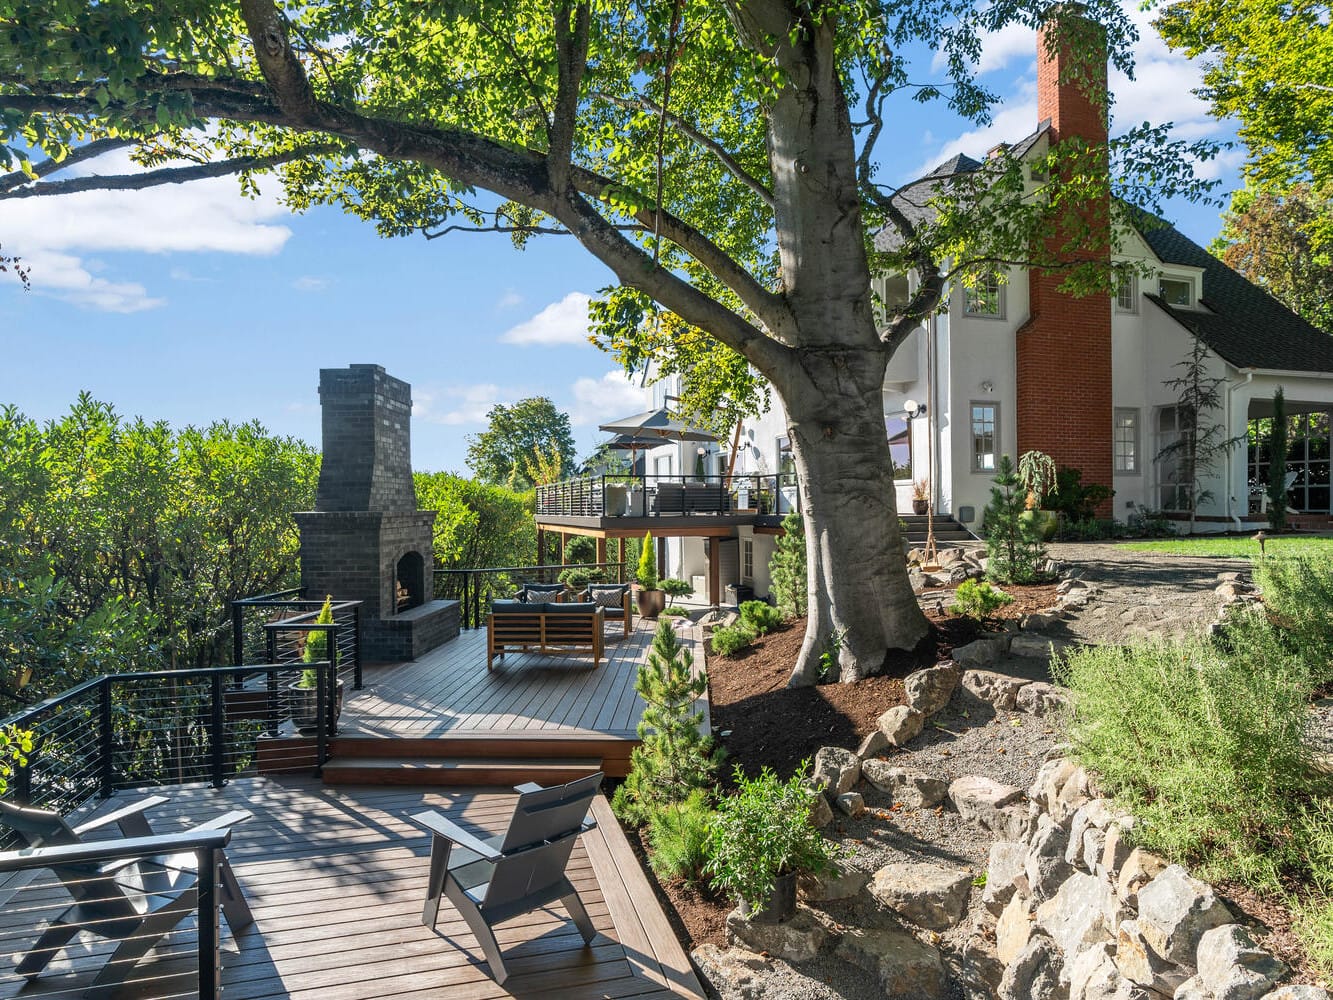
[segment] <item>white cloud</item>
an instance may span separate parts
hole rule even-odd
[[[522,304],[524,300],[523,296],[514,289],[510,288],[505,290],[497,301],[495,307],[496,311],[502,311],[517,307]]]
[[[1021,24],[1009,24],[994,32],[985,33],[982,37],[981,57],[976,65],[976,73],[980,75],[1003,69],[1016,59],[1033,58],[1036,51],[1035,30]],[[946,68],[946,57],[942,49],[934,54],[931,65],[932,72],[940,72]]]
[[[327,279],[320,277],[308,275],[304,275],[295,279],[292,283],[292,287],[296,290],[304,292],[309,292],[320,291],[326,289],[330,283]]]
[[[150,296],[143,285],[131,282],[115,282],[95,275],[77,257],[49,250],[40,249],[23,255],[23,264],[28,267],[33,293],[65,300],[83,308],[120,313],[132,313],[155,308],[164,304],[166,300]]]
[[[413,389],[413,418],[424,422],[453,426],[485,423],[487,414],[494,404],[517,398],[519,393],[492,383],[482,383],[468,386],[449,386],[438,390],[417,388]]]
[[[500,336],[500,342],[523,345],[541,345],[545,346],[586,344],[588,336],[588,306],[591,297],[581,292],[571,292],[558,302],[549,305],[529,319],[511,328]]]
[[[4,212],[6,248],[34,262],[44,258],[52,276],[34,273],[34,288],[84,306],[115,311],[132,311],[161,304],[140,285],[92,279],[93,264],[81,262],[76,253],[125,252],[159,253],[212,252],[267,255],[278,254],[292,234],[288,226],[269,223],[287,212],[271,189],[253,200],[241,197],[235,178],[220,178],[179,185],[170,185],[138,191],[91,191],[62,196],[29,198],[6,202]],[[66,176],[108,175],[139,172],[124,151],[116,151],[71,169]],[[182,267],[171,274],[175,280],[190,280]]]
[[[638,377],[629,377],[621,369],[605,373],[599,378],[585,377],[577,379],[571,388],[574,401],[570,411],[571,423],[575,426],[593,426],[647,410],[651,407],[652,389],[638,385]]]

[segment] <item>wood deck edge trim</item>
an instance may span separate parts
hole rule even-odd
[[[673,933],[666,935],[666,940],[654,940],[639,921],[636,907],[631,903],[627,915],[619,904],[623,901],[651,901],[651,906],[661,907],[609,804],[602,794],[593,800],[592,812],[600,833],[600,845],[585,837],[588,857],[596,874],[618,935],[622,935],[622,945],[631,935],[637,947],[653,958],[664,985],[676,995],[699,1000],[705,1000],[705,995],[688,957]],[[608,891],[608,887],[620,882],[625,894]],[[627,954],[632,964],[636,960]]]

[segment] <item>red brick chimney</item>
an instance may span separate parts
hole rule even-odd
[[[1064,272],[1029,270],[1030,317],[1017,334],[1017,442],[1019,455],[1035,448],[1050,455],[1058,465],[1081,469],[1083,483],[1112,485],[1112,393],[1111,304],[1108,296],[1095,294],[1079,298],[1059,290]],[[1038,35],[1038,120],[1051,119],[1051,144],[1075,139],[1104,152],[1107,138],[1105,30],[1081,17],[1074,3],[1056,8]],[[1091,228],[1076,251],[1078,257],[1103,256],[1110,261],[1109,200],[1085,206],[1081,223]],[[1069,238],[1058,236],[1048,241],[1048,253],[1066,255],[1062,248]],[[1109,500],[1098,513],[1111,516]]]

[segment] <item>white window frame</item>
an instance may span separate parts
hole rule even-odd
[[[972,318],[991,320],[1003,320],[1005,316],[1006,298],[1005,294],[1006,284],[1000,280],[999,271],[990,271],[984,276],[980,276],[973,287],[963,286],[963,314]],[[980,311],[976,308],[979,294],[984,290],[988,294],[993,286],[995,307],[993,311]]]
[[[743,582],[752,583],[754,578],[754,540],[747,538],[741,540],[741,574]]]
[[[1138,278],[1136,274],[1131,273],[1124,276],[1117,286],[1114,298],[1114,303],[1116,312],[1127,314],[1138,314]],[[1123,300],[1127,293],[1128,302]]]
[[[998,467],[998,458],[1001,453],[1000,440],[1000,404],[995,401],[972,401],[969,405],[969,433],[971,445],[970,449],[971,455],[970,462],[972,473],[994,474]],[[978,448],[978,436],[976,428],[976,417],[974,411],[978,407],[991,409],[993,413],[991,424],[991,439],[992,445],[991,456],[993,465],[989,468],[981,466]]]
[[[1158,294],[1167,305],[1179,308],[1193,308],[1196,301],[1194,282],[1191,278],[1177,275],[1168,275],[1164,274],[1159,277],[1158,288]],[[1183,303],[1171,302],[1162,287],[1164,282],[1169,282],[1185,286],[1187,290],[1187,301]]]
[[[1141,475],[1143,466],[1141,444],[1141,417],[1139,408],[1118,407],[1113,410],[1113,473],[1117,475]],[[1130,468],[1121,468],[1120,461],[1119,447],[1121,443],[1119,435],[1121,428],[1120,422],[1123,415],[1131,418],[1132,438],[1129,443],[1132,449],[1130,456]]]

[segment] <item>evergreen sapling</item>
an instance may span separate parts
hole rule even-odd
[[[799,513],[791,512],[784,517],[782,524],[784,533],[777,538],[773,555],[770,560],[771,589],[778,609],[786,619],[803,616],[807,613],[808,589],[806,550],[803,518]]]
[[[1040,576],[1040,569],[1047,555],[1037,529],[1031,520],[1023,517],[1026,510],[1027,492],[1015,471],[1012,459],[1007,455],[1001,455],[991,491],[991,500],[984,514],[987,536],[987,576],[996,582],[1024,584],[1036,581]]]

